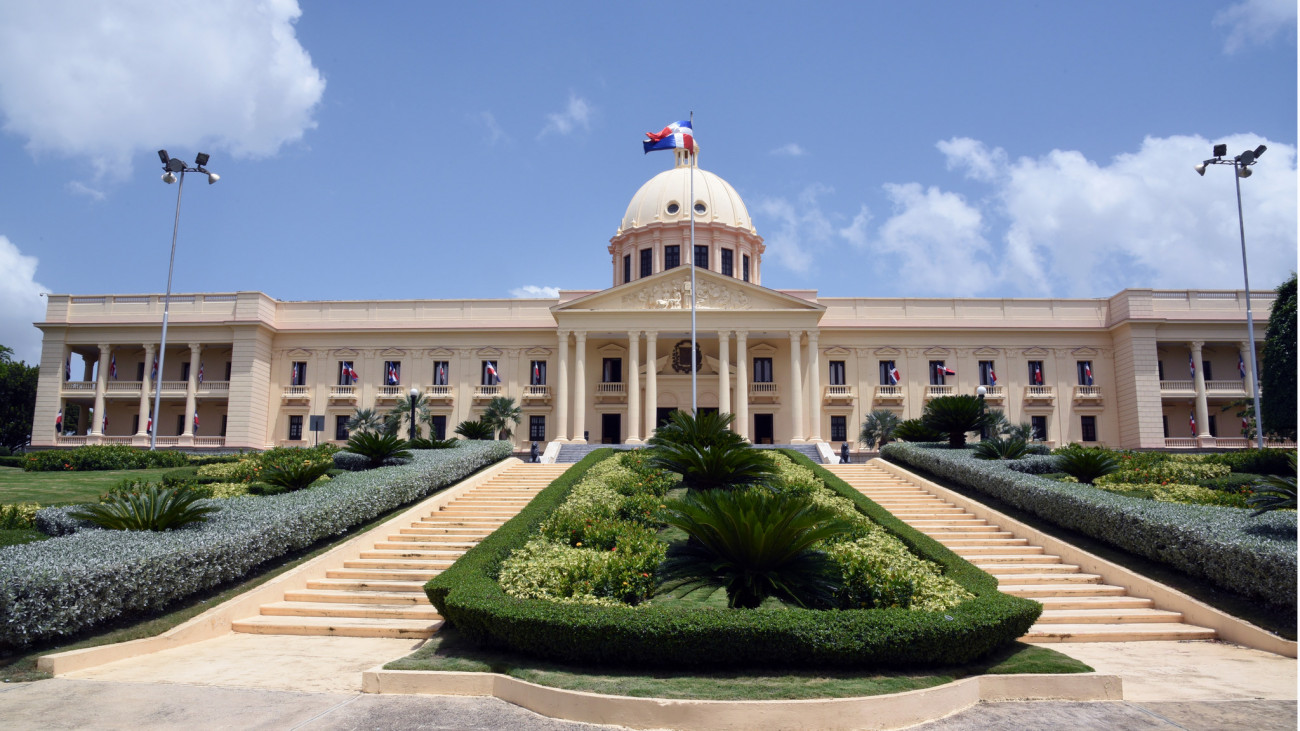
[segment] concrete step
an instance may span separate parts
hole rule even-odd
[[[1182,623],[1183,615],[1179,612],[1146,608],[1135,609],[1044,609],[1036,624],[1118,624],[1141,623]]]
[[[462,537],[450,536],[400,536],[390,540],[377,542],[373,548],[380,550],[419,550],[423,551],[430,550],[467,550],[477,544],[477,541],[464,541]]]
[[[286,591],[285,600],[292,602],[364,604],[399,605],[398,604],[431,606],[424,591],[413,592],[352,591],[333,589],[303,589]]]
[[[442,620],[431,621],[415,619],[402,620],[362,618],[254,616],[232,622],[231,629],[237,632],[261,634],[345,636],[352,637],[378,637],[419,639],[431,637],[442,624]]]
[[[1039,546],[1022,545],[1018,546],[1004,545],[995,545],[993,546],[970,546],[958,547],[951,549],[956,553],[964,557],[976,557],[984,555],[1020,555],[1043,554],[1045,550]]]
[[[465,553],[467,549],[432,549],[415,548],[402,550],[373,550],[360,552],[359,557],[363,559],[388,559],[392,560],[413,559],[435,559],[454,560]]]
[[[937,536],[943,534],[978,533],[998,533],[1002,532],[998,526],[985,524],[981,525],[948,524],[925,526],[909,521],[909,525],[928,535]]]
[[[376,568],[364,569],[338,568],[326,570],[326,577],[330,579],[341,579],[364,580],[425,582],[442,572],[437,569],[382,569]],[[445,562],[448,567],[451,562]]]
[[[423,571],[448,569],[457,557],[442,557],[418,558],[361,558],[344,561],[344,569],[388,569],[404,571],[409,570]]]
[[[376,580],[369,580],[334,578],[325,578],[306,581],[306,588],[351,591],[396,592],[413,592],[424,596],[424,585],[428,581]]]
[[[1072,642],[1125,642],[1167,640],[1208,640],[1217,638],[1214,630],[1180,623],[1138,623],[1131,624],[1035,624],[1021,640],[1033,643]]]
[[[1044,611],[1055,610],[1105,610],[1153,608],[1155,603],[1150,599],[1125,595],[1119,596],[1072,596],[1050,597],[1033,597],[1044,606]]]
[[[950,548],[960,547],[981,546],[1021,546],[1028,545],[1028,540],[1024,538],[996,538],[992,537],[966,538],[955,539],[944,536],[938,539],[940,543]]]
[[[1025,573],[1002,575],[990,572],[993,576],[999,580],[999,584],[1003,583],[1021,585],[1063,585],[1098,584],[1102,583],[1102,577],[1094,574],[1076,573],[1043,573],[1039,574]]]
[[[442,619],[433,606],[412,604],[388,605],[364,603],[351,604],[345,603],[284,601],[261,606],[261,615],[267,616],[300,617],[304,616],[391,619],[416,619],[432,622]]]
[[[1061,563],[1025,563],[1004,563],[978,564],[979,568],[995,576],[1022,574],[1067,574],[1080,571],[1080,566]],[[1051,557],[1060,562],[1060,557]]]
[[[1080,584],[1076,585],[1064,584],[1049,585],[1035,584],[1000,584],[998,590],[1009,595],[1035,599],[1043,597],[1089,597],[1112,596],[1124,596],[1128,593],[1124,587],[1104,584]]]
[[[1061,557],[1044,553],[1036,554],[1018,554],[998,553],[992,554],[965,556],[966,560],[982,568],[989,564],[1012,563],[1030,564],[1039,563],[1061,563]]]

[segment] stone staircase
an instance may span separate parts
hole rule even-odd
[[[513,466],[393,535],[385,536],[340,567],[327,569],[325,577],[308,581],[305,589],[286,591],[283,601],[262,605],[259,615],[232,622],[232,631],[244,633],[407,638],[429,638],[443,622],[423,591],[424,584],[518,512],[538,493],[567,469],[568,465],[524,464]]]
[[[641,445],[616,444],[563,444],[556,458],[557,464],[578,462],[593,451],[603,448],[609,448],[623,450],[641,448]],[[823,462],[822,458],[814,444],[802,444],[798,445],[782,444],[780,445],[751,445],[756,448],[767,449],[790,449],[806,456],[814,462],[819,464]]]
[[[1089,574],[1019,537],[931,494],[921,486],[897,476],[874,463],[826,466],[828,470],[911,526],[940,542],[997,579],[1001,592],[1040,601],[1045,611],[1021,640],[1036,643],[1063,642],[1110,642],[1156,640],[1207,640],[1216,638],[1216,631],[1183,623],[1182,613],[1155,608],[1153,600],[1130,595],[1126,587],[1104,584],[1100,575]]]

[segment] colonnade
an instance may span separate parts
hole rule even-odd
[[[110,344],[98,344],[99,357],[97,370],[94,374],[93,417],[86,432],[88,436],[103,437],[105,430],[106,400],[114,346]],[[138,426],[134,436],[142,438],[148,436],[149,423],[152,416],[152,403],[155,393],[155,379],[152,366],[159,347],[154,343],[146,343],[141,346],[144,351],[144,367],[140,385],[138,413]],[[198,381],[203,345],[199,343],[189,343],[190,365],[185,395],[185,417],[183,421],[182,444],[194,437],[194,415],[197,409]],[[95,365],[88,359],[85,364],[85,380],[90,380]],[[159,379],[165,363],[159,363]]]

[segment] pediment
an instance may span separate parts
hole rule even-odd
[[[1095,356],[1099,354],[1099,351],[1090,347],[1080,347],[1082,348],[1075,349],[1071,351],[1074,356]]]
[[[752,357],[774,357],[778,350],[772,345],[764,343],[760,343],[747,347],[748,355]]]
[[[973,355],[978,356],[984,356],[993,357],[1001,354],[999,350],[987,347],[982,347],[973,351]]]
[[[897,348],[891,347],[884,347],[874,350],[874,353],[879,356],[892,356],[897,357],[903,355],[903,352]]]
[[[945,348],[935,346],[928,348],[923,351],[923,355],[928,356],[944,356],[951,355],[951,351]]]
[[[604,357],[613,357],[626,355],[627,351],[626,348],[615,343],[609,343],[597,349],[598,352]]]
[[[379,351],[378,355],[382,357],[399,357],[404,356],[408,353],[405,350],[396,348],[387,348]]]
[[[822,352],[827,356],[846,357],[852,355],[852,351],[846,348],[839,346],[833,346],[825,349]]]
[[[528,356],[543,357],[551,355],[552,350],[548,348],[538,347],[534,347],[524,351],[524,354]]]
[[[356,358],[361,357],[362,354],[357,350],[350,348],[343,348],[332,351],[335,356],[346,358]]]
[[[486,348],[481,348],[475,351],[477,356],[492,358],[501,356],[503,351],[494,347],[484,347]]]
[[[552,312],[571,311],[632,311],[655,310],[689,310],[691,306],[690,267],[678,267],[671,270],[578,298],[552,307]],[[776,310],[813,312],[825,311],[824,306],[727,276],[701,269],[696,269],[696,310],[772,311]]]
[[[455,351],[442,347],[434,348],[427,351],[427,356],[438,358],[450,358],[455,356]]]
[[[1041,347],[1032,347],[1022,351],[1022,355],[1037,357],[1045,357],[1050,355],[1049,351]]]
[[[296,348],[291,350],[287,351],[286,356],[290,358],[307,358],[312,356],[313,352],[310,350],[300,348]]]

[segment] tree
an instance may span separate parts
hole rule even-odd
[[[939,396],[931,401],[924,408],[922,419],[925,425],[937,431],[947,434],[949,445],[956,448],[965,446],[967,432],[978,432],[988,421],[983,405],[977,397],[969,395]]]
[[[20,450],[28,444],[33,428],[37,384],[39,367],[12,360],[13,349],[0,345],[0,445],[12,450]]]
[[[882,446],[891,440],[900,423],[898,417],[891,411],[887,409],[878,409],[871,412],[864,420],[858,440],[870,449],[875,449],[878,445]]]
[[[385,426],[384,419],[379,413],[372,409],[367,408],[363,409],[359,408],[354,413],[347,423],[348,430],[352,432],[378,432],[383,430]]]
[[[1294,274],[1277,288],[1261,355],[1260,380],[1262,421],[1266,433],[1274,433],[1295,439],[1297,430],[1297,278]]]
[[[385,432],[396,434],[405,427],[410,438],[419,438],[420,433],[419,422],[428,420],[429,414],[426,397],[422,393],[413,399],[409,394],[402,396],[384,418]]]
[[[512,397],[496,396],[489,401],[481,418],[482,422],[489,425],[492,429],[495,437],[508,441],[512,435],[512,426],[516,426],[520,423],[522,416],[522,409],[517,405]]]

